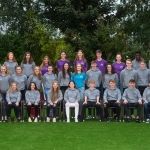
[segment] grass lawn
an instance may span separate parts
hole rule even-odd
[[[80,123],[75,123],[73,122],[69,123],[61,122],[51,123],[53,122],[48,123],[44,122],[34,123],[30,123],[26,122],[22,123],[21,122],[15,123],[0,123],[0,149],[3,150],[31,150],[29,149],[46,150],[48,149],[53,150],[102,150],[141,150],[139,149],[146,150],[150,150],[149,142],[150,144],[150,124],[142,123],[137,123],[133,122],[127,123],[122,122],[120,123],[113,122],[107,123],[106,122],[102,123],[95,120],[90,120]]]

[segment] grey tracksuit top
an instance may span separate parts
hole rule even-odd
[[[51,91],[50,89],[47,93],[47,100],[48,104],[53,104],[52,100],[51,99]],[[61,101],[63,98],[62,92],[60,91],[59,90],[60,95],[58,99],[57,100],[57,101]]]
[[[42,82],[44,86],[44,88],[51,88],[52,86],[53,81],[57,80],[57,78],[56,74],[52,73],[53,74],[49,74],[47,71],[47,74],[46,72],[42,78]]]
[[[104,91],[104,93],[103,100],[106,101],[107,100],[108,101],[115,100],[113,101],[119,100],[120,102],[121,98],[121,93],[119,89],[117,88],[112,89],[108,88]]]
[[[27,83],[27,79],[26,75],[22,74],[21,75],[13,74],[11,78],[11,82],[16,82],[18,85],[19,90],[24,90]]]
[[[140,61],[137,61],[135,58],[132,62],[132,66],[134,70],[138,70],[140,67]],[[143,60],[143,58],[140,59]]]
[[[144,90],[143,95],[143,100],[146,101],[150,102],[150,87],[148,87]]]
[[[30,75],[30,76],[27,81],[27,89],[32,81],[33,82],[36,84],[38,90],[39,88],[40,90],[42,83],[42,79],[40,80],[39,81],[38,76]]]
[[[109,83],[110,79],[114,79],[116,82],[116,86],[118,83],[118,76],[115,72],[115,74],[104,74],[103,77],[102,82],[103,84],[103,88],[106,88],[104,89],[109,88]]]
[[[58,81],[61,87],[62,86],[68,86],[69,83],[71,78],[70,77],[68,73],[66,73],[66,78],[64,80],[63,75],[61,70],[58,74]]]
[[[68,88],[65,92],[64,97],[64,101],[68,102],[73,103],[76,101],[80,101],[80,94],[78,90],[77,89],[73,89],[73,90],[70,88]]]
[[[35,63],[33,61],[31,64],[27,62],[26,64],[21,63],[21,66],[23,70],[23,74],[24,74],[28,77],[33,73],[35,65]]]
[[[15,91],[11,93],[8,91],[7,90],[6,98],[7,102],[10,102],[17,103],[15,102],[19,103],[21,99],[21,95],[20,91]]]
[[[148,82],[150,79],[150,70],[146,68],[144,69],[139,68],[137,71],[137,86],[148,86]]]
[[[96,102],[97,101],[97,97],[100,97],[100,94],[99,89],[98,91],[95,87],[92,91],[89,87],[89,89],[85,90],[84,94],[87,98],[87,101]]]
[[[7,92],[10,86],[11,82],[11,76],[9,75],[2,76],[0,73],[0,89],[2,93],[3,93]]]
[[[131,79],[135,79],[133,80],[137,81],[137,74],[135,70],[134,69],[128,70],[126,67],[125,69],[121,71],[120,78],[120,82],[123,87],[123,88],[127,88],[129,86],[129,82]]]
[[[123,100],[127,100],[129,104],[130,103],[135,103],[139,101],[137,100],[142,100],[142,98],[138,89],[134,88],[135,89],[130,89],[128,86],[127,90],[126,88],[123,94],[122,99]]]
[[[10,75],[16,74],[15,73],[15,67],[19,65],[18,64],[17,62],[13,62],[5,61],[4,63],[5,67],[6,65],[9,71],[10,71]]]
[[[34,91],[30,90],[27,90],[25,94],[26,103],[30,103],[34,104],[35,103],[39,103],[40,101],[40,94],[38,90],[32,90]]]
[[[92,80],[96,81],[95,82],[95,87],[99,87],[101,83],[102,79],[102,75],[101,71],[97,68],[96,70],[89,69],[86,73],[87,78],[86,83],[89,88],[89,82]]]

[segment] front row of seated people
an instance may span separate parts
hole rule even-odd
[[[108,112],[108,108],[111,107],[116,107],[117,119],[116,121],[119,122],[120,121],[121,101],[121,98],[123,102],[124,109],[125,119],[126,122],[130,122],[129,118],[128,107],[136,107],[137,109],[137,113],[136,122],[141,122],[140,117],[141,112],[142,108],[142,103],[144,104],[144,109],[146,116],[146,121],[148,124],[149,120],[149,113],[148,108],[150,105],[150,80],[149,83],[149,87],[146,88],[143,94],[143,102],[142,102],[142,98],[139,91],[135,86],[135,80],[131,79],[129,82],[129,87],[125,89],[122,98],[120,90],[116,88],[116,84],[115,80],[111,79],[109,82],[109,88],[107,88],[104,92],[104,99],[103,103],[104,109],[104,116],[103,113],[102,103],[100,103],[100,94],[99,90],[95,88],[95,81],[91,80],[89,84],[89,88],[84,92],[85,99],[82,105],[82,107],[80,119],[81,123],[84,119],[85,115],[85,109],[89,107],[95,107],[98,112],[99,118],[100,116],[99,120],[104,121],[105,121],[105,118],[108,122],[110,121],[110,117]],[[80,97],[79,91],[76,89],[75,84],[73,81],[69,81],[69,86],[64,95],[65,106],[66,110],[67,122],[70,122],[69,108],[74,106],[75,110],[75,122],[78,122],[79,105]],[[16,83],[14,82],[13,82],[10,87],[10,88],[7,92],[6,96],[7,104],[7,110],[8,122],[11,122],[11,109],[14,108],[15,113],[15,117],[14,122],[18,122],[19,113],[19,109],[21,97],[21,94]],[[59,101],[63,100],[63,96],[59,88],[59,85],[57,81],[53,81],[52,88],[48,91],[47,96],[47,122],[51,121],[50,120],[49,114],[51,107],[53,111],[53,122],[56,122],[56,109],[58,105]],[[32,82],[29,87],[25,94],[27,110],[28,114],[28,122],[32,122],[31,118],[30,117],[30,111],[31,107],[34,107],[35,111],[35,117],[34,122],[37,122],[38,108],[40,100],[40,94],[34,82]]]

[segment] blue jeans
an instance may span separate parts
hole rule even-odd
[[[148,107],[150,107],[150,102],[146,103],[144,105],[144,110],[146,117],[146,119],[149,119],[149,111]]]
[[[44,93],[46,96],[47,92],[51,89],[49,88],[44,88]]]
[[[2,101],[4,101],[4,108],[2,108],[2,116],[6,116],[7,114],[7,106],[6,97],[6,93],[2,93]]]
[[[81,116],[82,106],[84,99],[84,95],[85,87],[81,87],[79,88],[78,88],[80,95],[79,108],[79,116],[80,114]]]

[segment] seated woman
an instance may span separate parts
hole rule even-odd
[[[71,107],[75,107],[75,122],[78,122],[78,118],[76,117],[78,117],[79,107],[79,103],[78,103],[80,100],[80,95],[79,91],[75,88],[75,84],[74,81],[70,81],[69,83],[69,87],[66,91],[64,97],[64,101],[65,99],[66,105],[65,103],[66,108],[67,122],[70,122],[69,109]]]
[[[37,88],[35,83],[33,82],[31,82],[28,89],[25,94],[26,101],[27,105],[28,117],[28,122],[32,122],[30,115],[31,106],[32,107],[34,107],[35,111],[34,116],[35,120],[34,118],[34,122],[38,122],[37,115],[38,117],[38,108],[40,100],[40,94]]]
[[[60,88],[59,85],[57,81],[53,81],[51,89],[47,92],[47,122],[50,122],[50,116],[49,118],[50,108],[54,109],[53,110],[53,122],[56,122],[56,113],[57,103],[63,99],[63,96],[61,90],[60,92]]]
[[[144,110],[146,117],[146,123],[149,123],[150,119],[149,118],[149,114],[150,100],[150,82],[149,80],[148,86],[144,91],[143,96],[144,106]]]
[[[7,104],[8,102],[7,108],[8,118],[8,122],[11,123],[11,117],[10,119],[11,113],[11,109],[14,108],[15,113],[15,117],[14,122],[18,122],[19,112],[19,103],[21,99],[21,94],[18,88],[17,83],[13,82],[12,84],[11,82],[11,85],[8,91],[7,90],[6,98]]]

